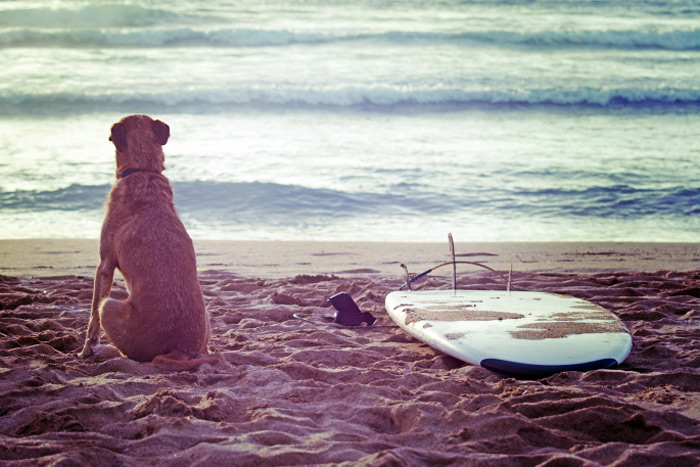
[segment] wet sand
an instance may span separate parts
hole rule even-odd
[[[700,252],[697,245],[619,244],[462,244],[457,249],[462,259],[479,261],[503,271],[513,262],[513,289],[566,293],[603,306],[620,317],[634,337],[629,359],[613,369],[562,373],[540,380],[518,380],[464,363],[436,351],[394,327],[351,329],[296,320],[294,313],[308,313],[318,322],[334,313],[326,299],[341,290],[351,294],[363,310],[373,312],[381,324],[392,325],[382,314],[384,295],[402,285],[401,261],[416,273],[447,259],[444,245],[262,242],[198,242],[200,277],[213,327],[211,347],[226,363],[175,373],[123,358],[78,358],[88,319],[97,242],[81,240],[0,241],[0,463],[4,465],[288,465],[332,464],[363,465],[697,465],[700,449]],[[500,289],[503,280],[485,271],[461,268],[460,285],[465,288]],[[436,274],[423,283],[425,287],[449,287],[449,278]],[[112,295],[126,297],[122,281],[118,279]]]

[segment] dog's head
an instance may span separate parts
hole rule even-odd
[[[162,146],[166,144],[170,135],[169,126],[160,120],[154,120],[146,115],[132,115],[124,118],[112,126],[109,140],[115,145],[117,156],[117,166],[119,170],[130,169],[142,169],[156,171],[164,170],[163,162],[164,158]]]

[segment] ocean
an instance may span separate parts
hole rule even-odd
[[[165,147],[167,175],[174,186],[176,207],[194,239],[277,240],[442,241],[452,232],[456,241],[583,241],[700,242],[700,2],[675,0],[565,1],[264,1],[169,1],[7,0],[0,2],[0,238],[98,238],[104,200],[115,178],[114,149],[108,139],[111,125],[127,114],[144,113],[169,123],[172,137]]]

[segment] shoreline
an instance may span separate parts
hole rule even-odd
[[[295,241],[253,241],[195,240],[199,272],[212,270],[226,272],[247,277],[274,278],[326,274],[377,277],[403,277],[402,263],[407,265],[411,273],[421,272],[450,259],[447,243]],[[512,267],[515,275],[521,272],[591,273],[610,271],[624,272],[689,271],[700,270],[700,245],[693,243],[569,242],[560,243],[536,242],[499,243],[456,243],[457,259],[482,263],[494,269],[506,272]],[[98,250],[99,244],[97,239],[0,239],[0,274],[22,277],[60,276],[65,275],[92,276],[99,261]],[[469,272],[475,268],[462,266],[459,272]]]

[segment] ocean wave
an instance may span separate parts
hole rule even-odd
[[[676,88],[668,87],[650,88],[608,89],[589,86],[569,89],[501,89],[469,90],[441,85],[431,86],[401,86],[379,85],[357,86],[266,86],[258,85],[253,87],[194,90],[153,93],[115,93],[93,95],[65,93],[44,94],[18,93],[7,91],[0,93],[0,114],[72,114],[104,110],[125,111],[140,109],[144,111],[216,112],[250,108],[341,108],[382,111],[421,108],[426,111],[462,110],[472,108],[583,107],[604,108],[679,108],[700,106],[700,88]]]
[[[285,222],[293,223],[307,219],[341,214],[345,216],[374,214],[386,210],[399,209],[405,213],[416,209],[416,201],[409,196],[400,194],[348,193],[336,190],[258,182],[237,182],[173,182],[177,210],[183,215],[193,219],[207,221],[213,218],[226,221],[257,222]],[[9,192],[0,191],[0,210],[41,212],[46,211],[100,211],[111,186],[107,185],[94,186],[74,184],[67,187],[53,190],[21,190]],[[424,195],[420,200],[418,211],[424,213],[446,213],[457,208],[455,203],[442,196]]]
[[[0,47],[94,47],[108,48],[125,47],[152,48],[165,47],[257,47],[284,46],[294,44],[316,44],[357,39],[362,36],[331,35],[320,33],[299,33],[283,30],[276,31],[248,29],[226,30],[202,30],[184,27],[176,28],[130,29],[111,30],[107,29],[83,29],[52,31],[15,28],[0,32]]]
[[[663,30],[576,30],[544,31],[527,33],[507,31],[491,31],[483,33],[465,34],[465,38],[498,44],[507,44],[546,47],[565,47],[569,46],[623,49],[657,49],[680,50],[700,50],[700,27],[690,29],[661,31]]]
[[[34,31],[46,29],[69,29],[73,28],[93,30],[97,28],[141,28],[176,22],[210,22],[214,19],[210,17],[176,13],[161,9],[146,8],[136,5],[105,4],[87,6],[77,9],[55,8],[31,8],[0,10],[0,28],[30,28],[24,31]],[[66,32],[45,36],[59,38]]]
[[[325,218],[351,217],[406,217],[459,215],[465,211],[474,216],[514,216],[523,215],[544,218],[559,217],[614,218],[674,217],[697,216],[700,203],[700,188],[641,189],[627,186],[593,187],[578,190],[544,189],[524,191],[501,189],[484,193],[480,190],[466,191],[458,195],[414,189],[406,190],[396,189],[389,193],[351,192],[320,188],[257,182],[205,182],[201,181],[181,182],[173,182],[176,208],[184,217],[206,223],[216,218],[217,222],[268,223],[292,225]],[[109,190],[109,185],[90,186],[72,185],[65,188],[44,191],[30,190],[7,192],[0,191],[0,210],[11,210],[19,212],[70,211],[99,211]]]
[[[544,189],[523,191],[514,191],[511,196],[519,201],[519,207],[524,210],[556,216],[560,215],[580,217],[593,217],[637,218],[662,215],[678,217],[695,216],[700,212],[700,188],[673,187],[666,189],[637,188],[626,185],[616,185],[612,186],[594,186],[581,189]]]
[[[159,10],[147,10],[150,14],[123,14],[111,19],[109,15],[98,15],[97,24],[89,21],[89,15],[85,15],[85,25],[69,29],[71,20],[81,25],[82,19],[75,18],[63,22],[55,19],[56,30],[21,24],[8,24],[0,33],[0,46],[7,47],[172,47],[204,46],[217,47],[271,47],[298,44],[321,44],[356,41],[413,45],[424,43],[444,43],[462,46],[478,43],[505,46],[525,46],[543,48],[568,47],[630,49],[700,50],[700,28],[667,31],[659,30],[574,30],[521,32],[498,30],[449,33],[406,31],[387,31],[375,33],[339,32],[333,33],[281,30],[215,28],[211,29],[184,26],[181,15]],[[165,27],[146,28],[161,22],[169,26]],[[168,15],[177,16],[177,21],[166,21]]]
[[[104,202],[105,198],[111,187],[106,185],[95,186],[74,184],[65,188],[50,190],[32,190],[0,191],[0,210],[33,211],[84,211],[99,210]]]

